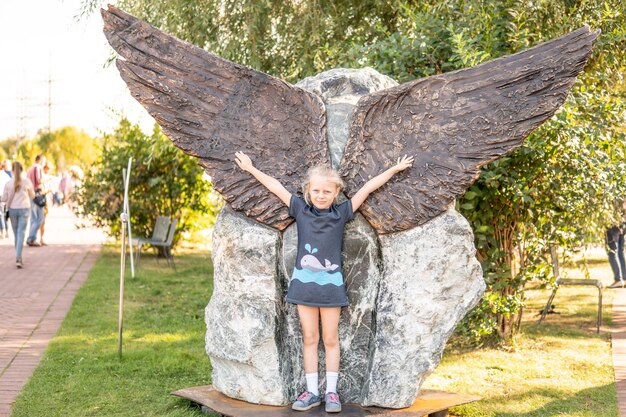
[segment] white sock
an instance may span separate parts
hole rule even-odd
[[[319,380],[317,371],[316,373],[312,373],[306,374],[305,375],[307,387],[307,391],[311,392],[317,396],[319,395],[319,384],[318,380]]]
[[[336,394],[337,390],[338,372],[326,372],[326,393],[330,393],[332,392]]]

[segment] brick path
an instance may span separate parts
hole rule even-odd
[[[615,376],[619,413],[619,417],[626,417],[626,289],[616,289],[614,296],[612,310],[613,325],[611,330],[612,332],[612,352]]]
[[[49,246],[39,247],[25,247],[23,254],[24,268],[20,270],[15,267],[15,254],[12,239],[0,239],[0,416],[9,416],[12,403],[38,364],[51,338],[55,335],[69,308],[77,291],[85,280],[98,255],[100,245],[104,240],[103,234],[97,229],[85,228],[77,229],[74,224],[75,218],[67,208],[52,207],[47,217],[45,239]]]

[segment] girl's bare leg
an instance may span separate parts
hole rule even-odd
[[[341,309],[341,307],[330,307],[328,308],[319,308],[320,312],[322,325],[322,336],[325,348],[326,362],[326,372],[339,372],[340,352],[338,327]]]
[[[310,306],[298,305],[298,312],[303,334],[303,360],[305,373],[314,373],[318,372],[318,354],[319,332],[319,324],[320,308]]]

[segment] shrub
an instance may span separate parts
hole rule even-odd
[[[174,147],[156,124],[151,136],[144,134],[138,125],[132,125],[127,119],[122,119],[114,132],[104,136],[101,157],[96,165],[87,172],[85,179],[79,190],[77,200],[80,213],[90,217],[97,226],[102,227],[112,236],[117,236],[120,231],[124,189],[122,170],[127,167],[129,156],[133,159],[129,185],[129,208],[133,236],[150,236],[157,216],[164,215],[179,219],[178,230],[182,232],[197,230],[212,225],[222,205],[221,200],[213,190],[201,167],[197,165],[196,160]]]

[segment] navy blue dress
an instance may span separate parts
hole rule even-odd
[[[307,204],[303,198],[292,195],[289,208],[289,214],[296,220],[298,235],[298,246],[296,258],[296,262],[287,293],[287,301],[294,304],[321,307],[339,307],[349,305],[342,270],[342,250],[344,225],[355,217],[350,199],[338,205],[333,204],[329,209],[320,210],[313,206]]]

